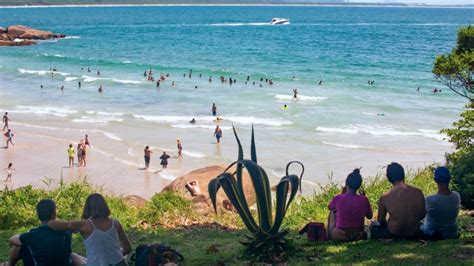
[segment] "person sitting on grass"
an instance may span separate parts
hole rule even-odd
[[[127,265],[123,256],[131,252],[131,244],[120,222],[114,219],[109,218],[110,214],[110,210],[103,196],[96,193],[88,196],[82,214],[82,220],[74,221],[49,221],[48,226],[52,229],[58,231],[63,231],[72,230],[80,233],[84,240],[83,242],[87,253],[87,265],[101,266],[116,265]]]
[[[67,230],[60,232],[51,230],[47,225],[47,223],[56,219],[56,205],[54,201],[50,199],[43,199],[36,205],[37,216],[42,224],[26,233],[19,235],[12,236],[9,241],[13,247],[10,254],[9,265],[15,265],[19,260],[23,260],[23,265],[82,265],[86,264],[86,259],[74,253],[71,253],[71,231]]]
[[[437,193],[426,197],[426,216],[423,224],[420,229],[422,230],[424,236],[428,239],[436,239],[459,238],[459,235],[457,223],[457,218],[460,207],[460,196],[458,192],[452,191],[449,188],[449,184],[451,177],[449,170],[445,167],[439,167],[435,170],[434,179],[438,187]]]
[[[362,183],[362,179],[359,169],[355,169],[352,173],[348,175],[343,193],[336,196],[330,202],[328,207],[330,211],[328,222],[328,238],[335,241],[350,241],[366,239],[367,235],[364,230],[364,217],[371,219],[373,215],[369,200],[363,195],[358,195],[357,191],[360,187]]]
[[[388,181],[392,184],[392,188],[380,197],[378,205],[378,217],[377,222],[373,223],[370,230],[371,238],[376,239],[415,239],[420,237],[420,221],[424,218],[426,213],[425,208],[425,201],[423,193],[420,189],[406,184],[404,181],[405,175],[403,167],[399,163],[392,162],[387,168],[386,173]],[[389,218],[387,222],[387,214],[389,214]]]

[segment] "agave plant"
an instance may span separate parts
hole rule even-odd
[[[251,149],[251,160],[244,159],[242,146],[234,127],[233,130],[238,146],[238,160],[229,165],[225,171],[209,182],[208,189],[215,211],[217,212],[216,200],[217,192],[222,188],[249,231],[252,235],[246,235],[247,240],[242,242],[246,247],[246,253],[259,261],[275,262],[286,259],[286,252],[291,246],[285,238],[288,231],[281,228],[287,209],[297,193],[300,186],[304,170],[303,164],[297,161],[289,162],[286,167],[286,175],[280,181],[276,187],[276,206],[274,211],[272,204],[272,194],[268,176],[263,168],[257,164],[257,156],[253,126],[252,126]],[[244,168],[248,173],[256,194],[257,214],[258,222],[251,211],[245,197],[243,182],[243,172]],[[295,163],[301,165],[302,170],[300,175],[291,175],[288,173],[290,166]],[[234,165],[236,170],[231,173],[229,171]]]

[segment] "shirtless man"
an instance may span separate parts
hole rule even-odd
[[[192,180],[188,182],[187,182],[185,187],[191,194],[191,196],[196,197],[198,195],[202,194],[197,180]]]
[[[4,131],[9,129],[9,124],[7,123],[11,120],[8,117],[8,112],[5,112],[4,116],[3,117],[2,121],[4,125],[3,130]]]
[[[391,238],[413,239],[419,237],[420,233],[420,221],[424,218],[426,213],[425,206],[425,199],[423,193],[420,189],[407,185],[404,181],[405,176],[403,167],[399,164],[394,162],[387,166],[387,179],[392,185],[391,189],[380,197],[378,205],[378,224],[373,224],[370,229],[371,233],[371,238],[375,239],[380,238],[384,239]],[[390,218],[387,221],[387,212]]]

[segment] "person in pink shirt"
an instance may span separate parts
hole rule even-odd
[[[373,213],[369,202],[366,196],[356,193],[362,183],[362,177],[359,169],[355,169],[352,173],[348,175],[343,192],[332,199],[328,207],[330,211],[328,222],[328,238],[335,241],[340,241],[345,242],[366,239],[367,235],[364,230],[364,217],[371,220]]]

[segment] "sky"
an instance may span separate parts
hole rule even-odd
[[[460,4],[474,4],[474,0],[392,0],[394,1],[388,0],[390,1],[384,0],[350,0],[350,2],[372,2],[377,3],[386,2],[407,3],[415,3],[436,4],[442,4],[444,5],[449,4],[453,5]]]

